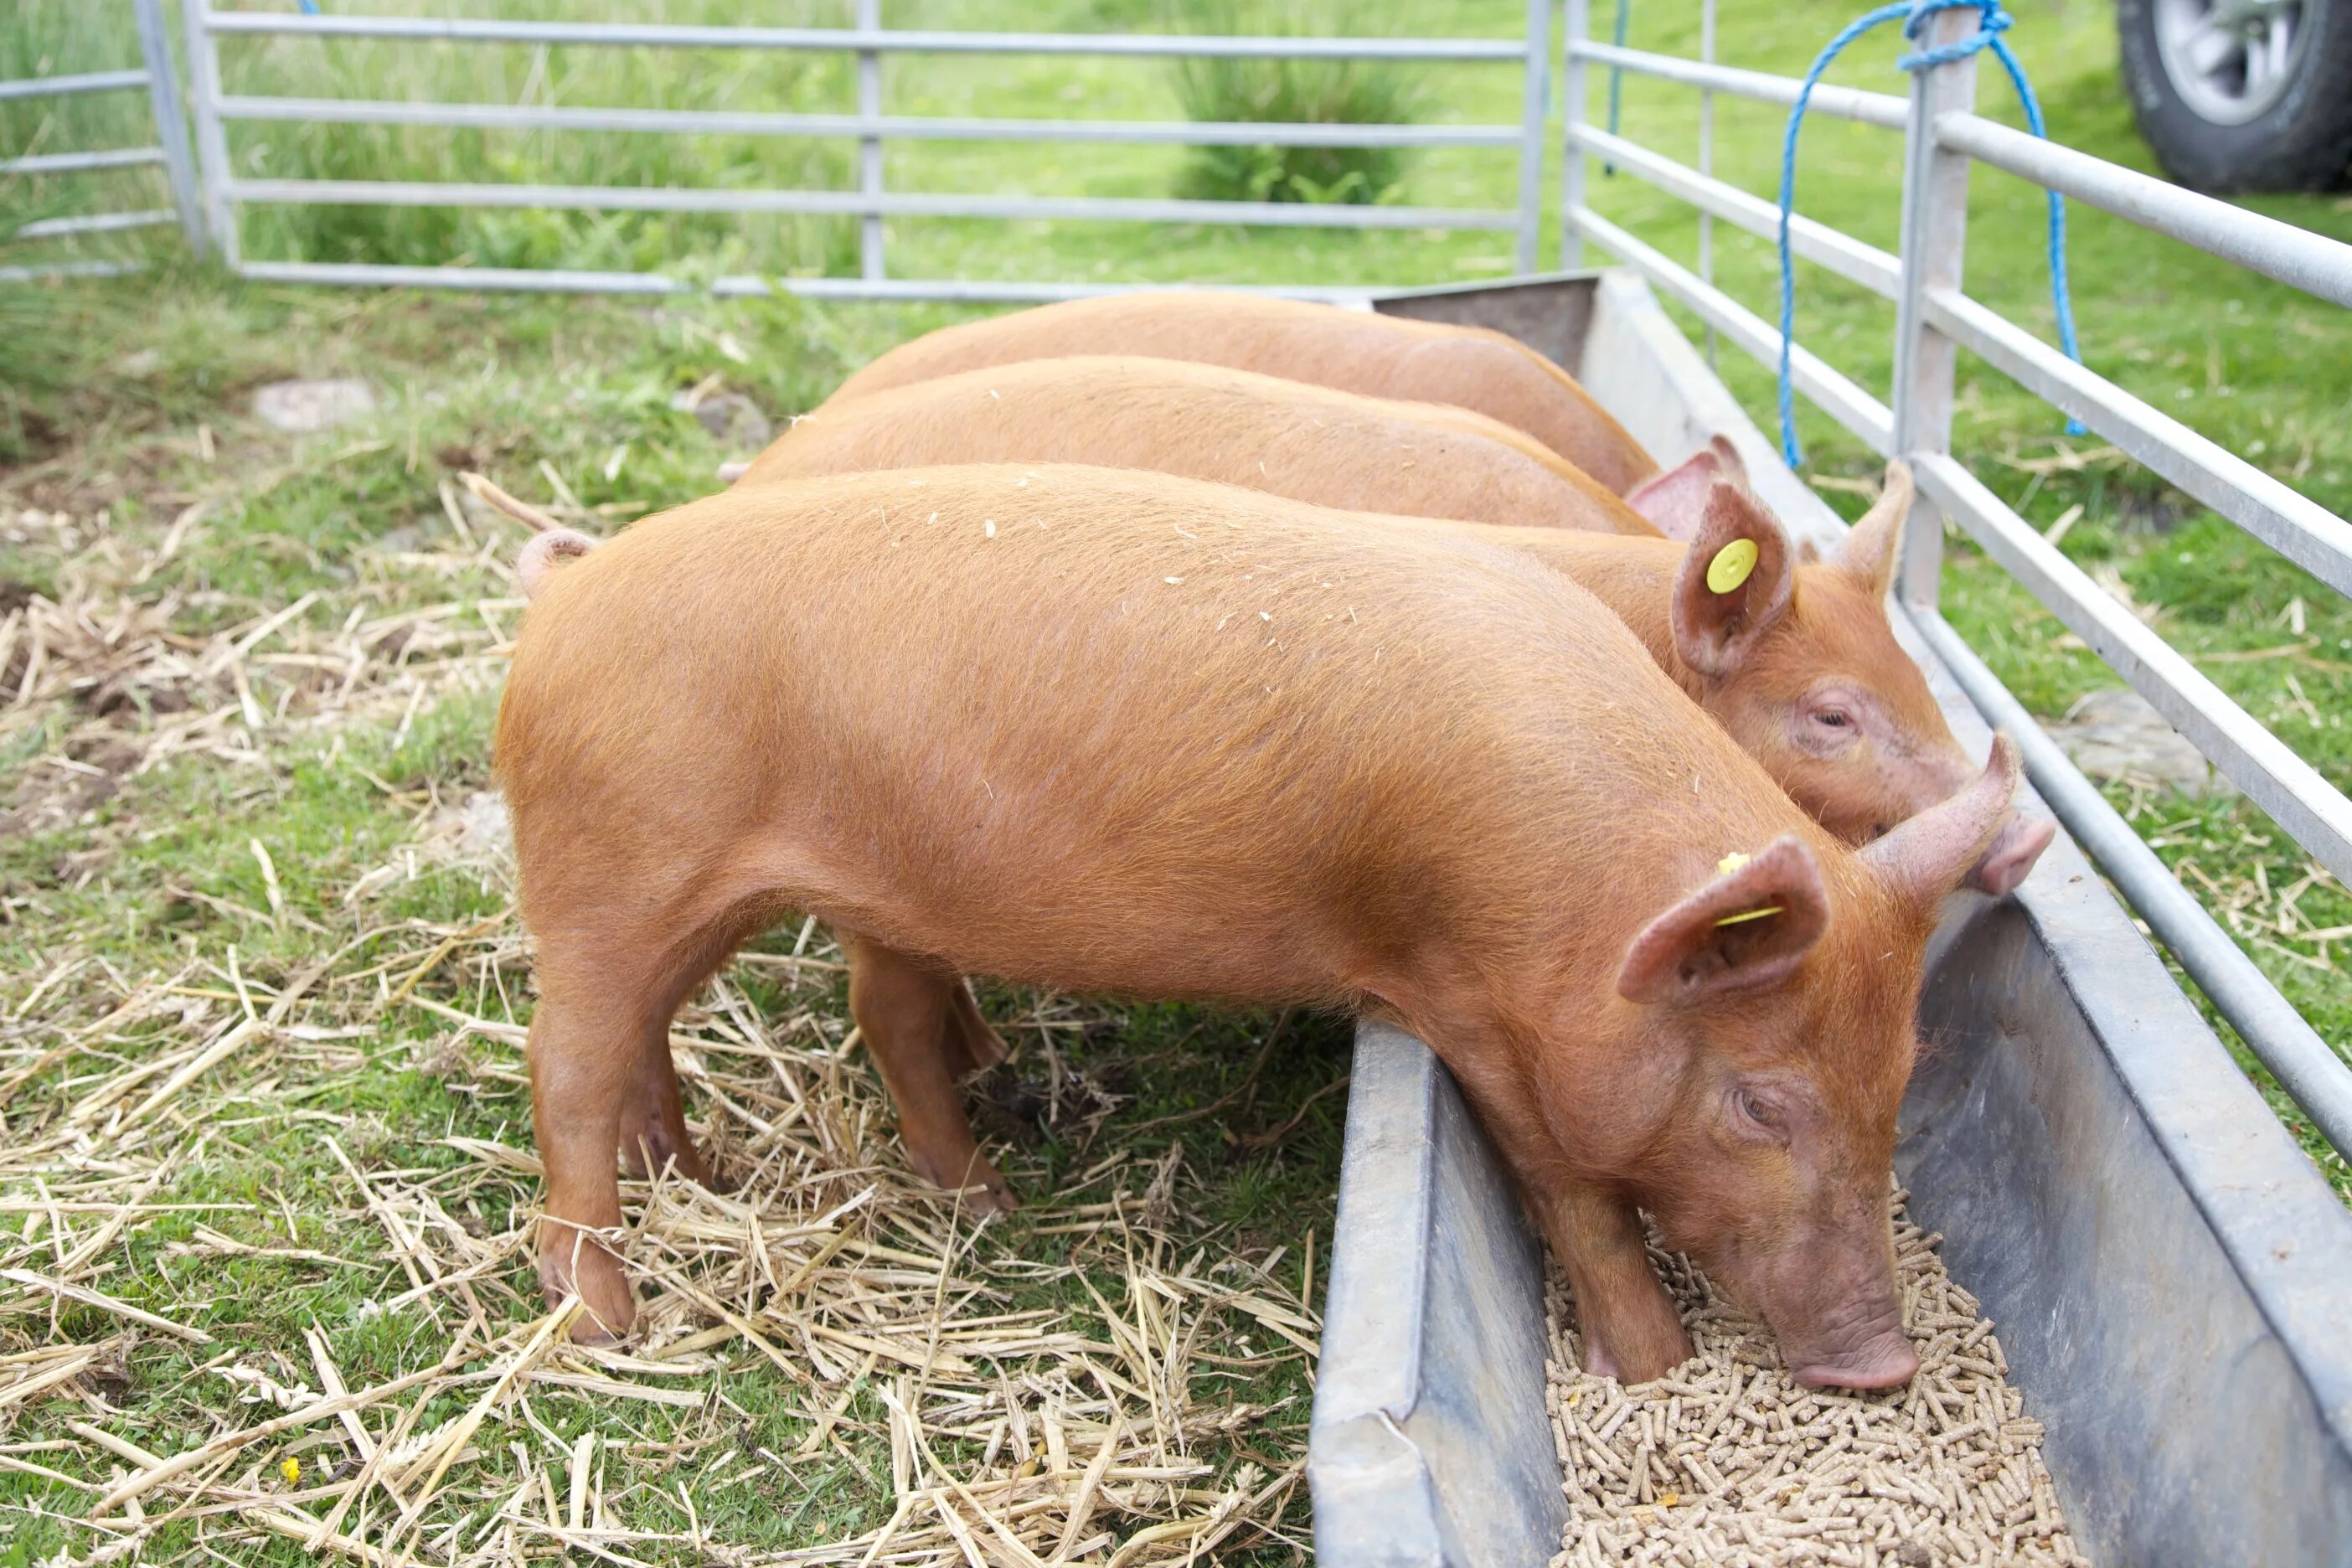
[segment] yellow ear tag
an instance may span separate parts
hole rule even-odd
[[[1758,544],[1753,539],[1740,538],[1727,542],[1715,556],[1708,565],[1706,578],[1708,588],[1715,594],[1725,595],[1736,590],[1748,580],[1756,566],[1759,552]]]
[[[1750,921],[1784,911],[1784,906],[1770,906],[1721,917],[1714,924],[1718,927]],[[1733,851],[1722,858],[1717,864],[1718,875],[1728,875],[1748,865],[1752,858],[1742,852]],[[1735,542],[1747,544],[1750,542],[1741,541]],[[1749,547],[1752,557],[1753,547],[1750,543]]]

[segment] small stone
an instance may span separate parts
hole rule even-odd
[[[2192,798],[2235,795],[2236,787],[2213,768],[2205,757],[2137,691],[2120,687],[2094,692],[2077,703],[2065,719],[2051,727],[2051,734],[2080,769],[2094,777],[2175,789]]]
[[[285,381],[264,385],[255,394],[254,407],[256,415],[273,428],[289,433],[314,433],[372,415],[377,407],[376,396],[366,382],[351,378],[337,379]]]
[[[470,793],[462,803],[445,804],[431,815],[419,835],[420,847],[431,859],[445,863],[504,863],[512,860],[514,829],[501,794],[485,789]]]
[[[691,390],[676,395],[671,405],[679,411],[691,412],[713,437],[736,448],[753,449],[764,447],[774,437],[774,424],[750,397],[740,393],[719,392],[698,395]]]

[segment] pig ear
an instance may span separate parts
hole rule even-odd
[[[1881,496],[1850,531],[1838,552],[1837,565],[1873,591],[1874,597],[1883,597],[1890,586],[1904,524],[1912,507],[1915,491],[1913,478],[1908,466],[1898,459],[1888,464]]]
[[[1971,874],[1970,886],[1995,898],[2005,896],[2021,884],[2044,848],[2055,836],[2055,825],[2047,819],[2032,818],[2016,815],[2003,826]]]
[[[1692,456],[1682,463],[1639,484],[1624,497],[1629,506],[1669,538],[1687,542],[1698,530],[1711,489],[1724,476],[1721,458],[1711,447]]]
[[[1736,445],[1726,436],[1718,434],[1710,438],[1708,449],[1716,457],[1719,470],[1723,476],[1744,489],[1751,489],[1748,472]]]
[[[1952,797],[1913,816],[1865,847],[1860,854],[1891,890],[1925,911],[1969,879],[2011,814],[2021,772],[2018,750],[2006,734],[1996,734],[1987,768],[1973,783]]]
[[[1785,836],[1658,916],[1637,936],[1626,952],[1615,986],[1622,996],[1638,1004],[1680,1003],[1774,984],[1792,973],[1826,929],[1830,914],[1818,865],[1811,852],[1794,836]]]
[[[1790,606],[1793,578],[1793,550],[1785,531],[1749,494],[1731,484],[1717,482],[1711,490],[1673,586],[1669,617],[1678,653],[1694,668],[1711,677],[1731,674],[1750,653],[1764,633]]]

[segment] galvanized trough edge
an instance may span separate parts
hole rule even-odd
[[[1545,1351],[1541,1253],[1521,1218],[1515,1192],[1449,1076],[1423,1043],[1391,1026],[1367,1021],[1358,1027],[1339,1200],[1309,1453],[1319,1561],[1370,1568],[1547,1562],[1559,1537],[1566,1511],[1543,1404]]]
[[[1996,1321],[2030,1411],[2050,1420],[2045,1453],[2079,1542],[2102,1563],[2352,1563],[2352,1219],[2269,1110],[2069,837],[2062,834],[2016,900],[1958,899],[1933,952],[1921,1026],[1932,1047],[1906,1102],[1898,1165],[1920,1223],[1947,1232],[1946,1257]],[[1360,1030],[1309,1460],[1319,1559],[1333,1565],[1541,1563],[1556,1550],[1560,1502],[1540,1380],[1542,1308],[1538,1256],[1508,1185],[1440,1065],[1411,1037],[1370,1024]],[[1517,330],[1578,374],[1653,451],[1672,458],[1721,430],[1740,447],[1758,490],[1798,535],[1833,544],[1843,525],[1788,469],[1635,277],[1612,272],[1436,290],[1380,300],[1383,310]],[[1895,631],[1920,663],[1964,743],[1983,748],[1987,728],[1909,622],[1898,615]],[[1520,1389],[1452,1387],[1468,1365],[1526,1380]],[[1439,1419],[1445,1409],[1483,1411],[1483,1426]],[[1476,1245],[1451,1246],[1458,1222]]]

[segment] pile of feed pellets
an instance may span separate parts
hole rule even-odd
[[[2025,1415],[2000,1347],[1974,1297],[1950,1280],[1935,1249],[1941,1238],[1909,1224],[1897,1192],[1895,1224],[1899,1286],[1922,1367],[1906,1387],[1868,1394],[1804,1388],[1791,1380],[1770,1331],[1722,1299],[1687,1258],[1652,1247],[1699,1352],[1664,1378],[1636,1389],[1580,1372],[1568,1288],[1556,1267],[1547,1294],[1551,1345],[1547,1400],[1570,1513],[1553,1568],[1672,1565],[1675,1568],[1945,1568],[1948,1565],[2088,1565],[2070,1536],[2040,1452],[2042,1426]]]

